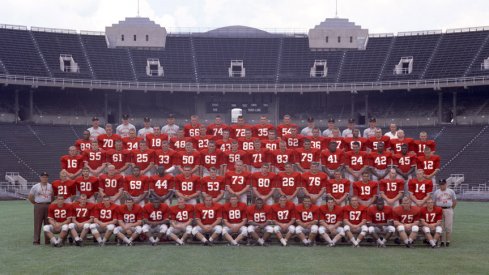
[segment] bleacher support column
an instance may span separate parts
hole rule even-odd
[[[368,94],[366,94],[365,97],[365,125],[369,124],[368,123],[369,115],[369,109],[368,98]]]
[[[443,119],[442,116],[442,112],[443,108],[442,110],[443,100],[443,93],[440,91],[438,91],[438,124],[440,124],[444,121],[441,120]]]
[[[19,110],[20,112],[19,103],[19,91],[17,88],[15,91],[14,105],[15,119],[15,123],[18,123],[19,121]]]
[[[355,112],[355,94],[352,93],[351,96],[351,114],[350,118],[354,118]]]
[[[118,103],[118,119],[117,123],[119,123],[121,121],[122,117],[122,91],[119,92]]]
[[[104,95],[104,113],[105,123],[108,123],[108,92],[105,92]]]
[[[453,92],[452,93],[452,98],[453,102],[452,107],[452,122],[455,126],[457,123],[457,92],[455,91]]]
[[[31,89],[29,91],[29,120],[32,121],[34,116],[34,95],[34,91],[35,90]]]

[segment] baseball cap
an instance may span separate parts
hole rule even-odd
[[[371,117],[373,118],[370,118],[369,122],[376,122],[376,118],[375,117]]]
[[[152,120],[148,117],[145,117],[143,118],[144,122],[149,122]]]
[[[169,113],[168,118],[174,118],[174,114],[170,114]]]
[[[93,116],[92,121],[99,121],[99,118],[98,117],[94,117]]]
[[[446,179],[440,179],[438,183],[440,185],[442,185],[447,184],[447,183]]]
[[[48,177],[49,176],[47,172],[43,172],[39,175],[42,177],[44,176]]]
[[[129,115],[127,114],[123,114],[122,117],[122,119],[126,120],[129,119]]]
[[[329,117],[328,122],[333,123],[335,122],[335,119],[334,118],[330,118]]]
[[[348,123],[355,123],[355,119],[351,118],[348,120]]]
[[[314,118],[312,117],[308,117],[307,120],[307,122],[314,122]]]

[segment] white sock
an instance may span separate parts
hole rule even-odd
[[[237,245],[237,243],[234,239],[232,242],[233,245]]]
[[[259,244],[263,245],[264,244],[264,240],[261,238],[259,238],[258,241]]]
[[[177,239],[176,242],[180,244],[183,244],[183,241],[181,239]]]
[[[131,241],[125,236],[124,235],[123,241],[126,243],[130,243]]]
[[[201,241],[203,243],[205,243],[207,240],[204,236]]]
[[[210,236],[209,241],[212,242],[213,240],[212,236],[211,238]]]
[[[156,242],[155,241],[154,237],[152,235],[150,238],[149,236],[149,241],[152,243]]]
[[[154,240],[155,243],[158,243],[160,240],[157,236]]]
[[[433,246],[437,245],[435,244],[437,243],[433,240],[430,240],[429,243]]]
[[[414,241],[410,238],[408,238],[408,242],[411,243]]]
[[[97,240],[98,243],[102,243],[103,241],[101,237],[98,237]]]
[[[304,239],[303,242],[304,244],[308,244],[308,240],[306,239]]]
[[[52,244],[56,244],[57,242],[56,237],[52,237],[50,240],[50,241]]]

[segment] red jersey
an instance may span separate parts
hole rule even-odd
[[[212,152],[209,151],[209,149],[205,149],[201,151],[200,160],[200,164],[207,169],[209,169],[213,167],[217,169],[221,169],[220,168],[223,163],[223,155],[221,151],[217,149]]]
[[[386,224],[388,220],[393,220],[393,211],[392,207],[385,205],[382,210],[378,210],[377,205],[373,205],[368,208],[367,215],[367,221],[368,221],[374,224]]]
[[[54,203],[49,205],[48,210],[48,218],[54,219],[56,222],[60,223],[64,222],[73,216],[72,212],[72,208],[71,204],[65,203],[60,207],[57,203]]]
[[[223,152],[223,163],[227,165],[227,170],[234,171],[235,169],[235,162],[239,160],[243,161],[244,165],[249,163],[248,158],[248,153],[244,151],[240,150],[239,150],[235,152],[231,151],[227,151]]]
[[[327,192],[337,200],[341,198],[345,193],[349,193],[350,191],[350,181],[346,179],[342,179],[339,181],[334,180],[336,179],[332,179],[327,181]]]
[[[196,150],[200,151],[207,148],[210,140],[213,140],[214,136],[209,135],[206,135],[202,136],[198,136],[194,137],[193,143],[196,145]]]
[[[346,143],[342,137],[330,137],[329,140],[328,144],[333,141],[337,143],[337,149],[345,150],[346,148]]]
[[[282,137],[288,135],[290,135],[292,132],[291,128],[298,128],[296,124],[279,124],[277,127],[277,137]]]
[[[201,124],[198,123],[194,125],[190,124],[183,125],[185,126],[183,128],[184,132],[184,136],[187,137],[195,137],[200,135],[200,130]]]
[[[208,125],[207,130],[207,134],[213,136],[217,138],[222,138],[223,132],[223,131],[228,129],[228,126],[225,124],[217,124],[213,123],[213,124]]]
[[[267,140],[263,140],[263,147],[270,151],[277,150],[278,150],[279,146],[279,142],[278,140],[274,140],[266,139]]]
[[[193,205],[187,204],[185,204],[182,210],[179,206],[180,205],[175,205],[171,207],[170,208],[170,220],[179,222],[184,223],[189,221],[189,220],[193,219],[194,215],[194,209]]]
[[[245,131],[248,129],[252,130],[251,126],[247,125],[242,125],[234,124],[229,127],[230,129],[230,137],[238,139],[241,138],[245,137]]]
[[[114,221],[112,220],[117,219],[117,215],[118,207],[120,207],[116,204],[110,203],[109,207],[107,207],[101,202],[94,207],[93,214],[94,218],[97,218],[99,221],[104,223]]]
[[[432,140],[423,141],[419,140],[414,140],[412,143],[412,148],[410,148],[410,151],[414,151],[418,156],[424,156],[424,151],[426,147],[429,147],[433,153],[434,152],[436,151],[436,142]]]
[[[163,140],[164,141],[168,141],[169,140],[169,136],[166,134],[154,135],[156,134],[151,133],[147,133],[145,137],[146,138],[146,142],[149,149],[158,150],[156,149],[161,149]]]
[[[420,213],[420,219],[426,220],[424,221],[429,224],[434,224],[442,220],[443,216],[443,211],[441,207],[434,206],[432,210],[431,211],[426,207],[421,208]]]
[[[251,165],[256,168],[261,168],[263,164],[264,163],[268,161],[268,157],[269,153],[267,149],[261,148],[263,149],[257,150],[253,150],[248,152],[249,161],[250,165]]]
[[[404,180],[400,179],[389,179],[388,177],[383,179],[379,182],[380,190],[380,192],[383,192],[386,196],[387,198],[392,199],[396,197],[399,193],[399,192],[404,191]]]
[[[362,200],[366,201],[377,195],[378,191],[378,182],[376,181],[370,181],[367,183],[362,182],[364,181],[358,181],[353,183],[353,193],[358,196],[359,199]]]
[[[166,151],[160,150],[156,150],[155,153],[155,165],[160,166],[158,167],[163,167],[165,170],[170,168],[174,165],[175,161],[174,159],[176,155],[176,151],[172,150],[173,149],[169,149]]]
[[[285,164],[290,162],[294,162],[294,151],[290,149],[286,149],[285,152],[279,149],[277,150],[270,151],[269,156],[269,160],[272,164],[274,166],[280,170],[283,171],[285,168]]]
[[[300,148],[303,146],[303,141],[304,137],[300,135],[293,136],[291,135],[286,135],[282,138],[286,141],[287,147],[287,148],[291,149],[295,149]]]
[[[188,196],[196,194],[197,192],[201,190],[200,183],[200,177],[196,175],[191,175],[190,178],[185,178],[184,174],[180,174],[175,177],[175,190],[179,191],[182,195]]]
[[[366,207],[362,205],[358,205],[358,207],[354,209],[351,205],[347,205],[343,207],[343,218],[344,220],[348,220],[351,224],[356,225],[360,224],[362,221],[367,219],[367,209]]]
[[[413,139],[411,138],[404,138],[403,140],[397,139],[391,139],[390,142],[390,147],[393,153],[398,154],[396,153],[401,153],[403,143],[404,144],[408,145],[409,150],[410,149],[413,148]]]
[[[352,170],[357,171],[361,170],[363,167],[368,166],[368,155],[365,151],[360,151],[357,153],[350,151],[351,152],[346,152],[345,155],[344,159],[345,165],[349,166]]]
[[[81,155],[72,156],[68,155],[63,155],[60,160],[61,164],[61,169],[65,169],[68,173],[73,174],[78,172],[84,165],[83,161],[84,157]]]
[[[93,176],[89,176],[87,180],[83,177],[81,176],[76,179],[75,180],[76,189],[78,190],[80,194],[84,194],[88,197],[86,198],[91,198],[94,194],[98,192],[99,184],[98,178]]]
[[[171,138],[170,139],[170,148],[175,150],[176,151],[185,151],[185,146],[187,142],[188,142],[192,143],[192,139],[188,137],[181,138],[175,137]]]
[[[296,220],[299,220],[305,223],[310,222],[315,220],[319,220],[319,207],[313,204],[307,209],[305,208],[303,204],[300,204],[296,206],[296,216]]]
[[[200,220],[204,225],[210,225],[214,223],[219,219],[222,218],[222,205],[217,203],[212,203],[212,205],[208,207],[204,203],[200,203],[195,206],[195,218]]]
[[[164,203],[160,203],[159,207],[157,208],[156,209],[152,203],[147,203],[143,208],[143,218],[150,222],[160,222],[169,219],[170,210],[168,205]]]
[[[71,204],[72,208],[72,215],[75,221],[79,223],[83,223],[89,221],[92,216],[93,218],[93,210],[95,206],[95,204],[89,203],[87,202],[83,207],[79,202],[75,202]]]
[[[343,217],[343,209],[342,207],[338,205],[334,205],[333,209],[330,210],[327,204],[319,206],[319,214],[320,218],[319,219],[324,221],[326,224],[333,225],[337,223],[342,221]]]
[[[366,151],[367,147],[368,139],[366,138],[360,137],[356,138],[350,137],[346,137],[342,140],[344,141],[344,146],[346,151],[352,151],[353,144],[354,142],[358,142],[360,145],[360,151]]]
[[[97,169],[103,165],[106,161],[106,152],[101,149],[97,151],[89,150],[83,152],[84,160],[85,161],[87,162],[88,166],[92,169]]]
[[[417,159],[417,168],[419,169],[423,169],[425,175],[429,175],[433,173],[436,169],[440,169],[440,157],[436,155],[432,155],[429,159],[425,156],[419,156]]]
[[[210,176],[206,176],[201,179],[201,191],[205,193],[213,198],[217,198],[221,193],[221,192],[225,190],[225,184],[224,177],[220,176],[216,176],[213,180]]]
[[[372,151],[369,155],[369,160],[370,166],[374,167],[375,169],[384,170],[389,166],[392,164],[392,154],[387,151],[382,152],[384,153],[380,153],[377,151]]]
[[[139,149],[139,142],[143,140],[143,138],[141,137],[129,138],[131,137],[124,137],[126,138],[122,138],[123,144],[123,148],[128,150],[131,151],[137,149]]]
[[[392,157],[393,163],[396,166],[404,173],[406,173],[410,171],[412,167],[416,165],[416,155],[407,153],[409,154],[404,155],[401,153],[397,154],[396,154]]]
[[[319,149],[309,148],[311,149],[307,150],[304,148],[298,148],[296,149],[295,150],[295,162],[299,164],[304,169],[310,169],[312,161],[313,162],[319,162],[320,160],[320,153],[321,153]]]
[[[260,139],[265,140],[263,139],[268,139],[269,131],[274,129],[274,126],[273,126],[269,124],[258,124],[253,127],[253,136]]]
[[[221,139],[216,141],[216,148],[217,148],[223,152],[230,151],[231,151],[231,145],[233,141],[233,139],[223,140],[225,139]]]
[[[172,188],[173,190],[174,184],[174,177],[170,174],[166,174],[162,177],[159,175],[154,175],[150,177],[149,184],[149,189],[154,191],[157,195],[161,197],[167,195]]]
[[[326,150],[322,151],[321,156],[321,162],[327,169],[332,170],[337,170],[344,162],[344,151],[340,149],[335,150],[337,151],[331,152],[330,150]]]
[[[254,205],[250,205],[249,207],[248,205],[247,213],[248,221],[251,221],[259,224],[263,224],[268,221],[272,219],[271,214],[271,207],[268,205],[264,205],[259,209]]]
[[[249,139],[245,138],[238,138],[239,146],[239,150],[247,151],[255,149],[254,148],[254,139],[252,138]]]
[[[150,149],[143,151],[139,149],[135,149],[134,151],[133,149],[131,153],[132,157],[132,163],[136,165],[135,166],[140,168],[140,170],[143,170],[147,168],[150,164],[150,163],[154,163],[154,151]]]
[[[309,171],[302,174],[302,186],[307,190],[309,194],[313,194],[315,195],[319,194],[322,188],[326,188],[327,185],[328,177],[325,173],[321,172],[315,173],[315,174]]]
[[[239,192],[246,188],[249,185],[250,181],[251,175],[249,172],[243,171],[239,174],[234,171],[230,171],[225,173],[225,185],[230,187],[231,190],[235,192]]]
[[[380,139],[374,136],[369,138],[368,141],[367,147],[371,150],[373,151],[377,151],[378,149],[378,147],[377,147],[380,142],[383,142],[385,150],[389,149],[390,147],[390,138],[387,136],[383,135]]]
[[[92,141],[90,140],[79,139],[75,141],[75,147],[76,147],[78,151],[82,152],[91,149],[91,145]]]
[[[135,175],[129,175],[125,177],[124,188],[124,190],[134,197],[142,195],[146,191],[148,191],[149,187],[149,179],[147,176],[141,175],[138,177],[133,176]]]
[[[415,222],[419,220],[420,218],[420,212],[418,207],[412,206],[411,206],[409,210],[405,210],[402,205],[397,207],[393,209],[393,219],[403,224],[410,224]]]
[[[433,190],[433,183],[432,181],[427,179],[419,181],[418,179],[414,178],[415,179],[410,179],[408,183],[408,190],[415,196],[417,200],[421,200],[425,198],[427,194],[432,192]]]
[[[223,205],[223,219],[227,220],[228,222],[232,224],[236,224],[240,223],[245,219],[247,218],[247,206],[246,204],[242,202],[238,202],[236,206],[233,207],[229,202]]]
[[[271,206],[272,218],[275,221],[279,223],[287,224],[287,223],[291,222],[292,219],[296,217],[295,210],[295,204],[289,201],[288,201],[285,206],[286,207],[281,207],[279,203],[277,203]]]
[[[122,187],[123,189],[124,182],[124,178],[121,174],[117,174],[111,177],[107,174],[104,174],[99,177],[99,188],[102,189],[103,193],[109,196],[113,196],[117,194]]]
[[[297,189],[297,188],[301,187],[301,174],[297,172],[294,172],[290,174],[288,174],[285,172],[279,172],[277,176],[277,182],[276,180],[277,185],[276,187],[280,189],[285,195],[289,196],[293,194]]]
[[[111,150],[106,151],[106,158],[107,162],[115,166],[116,169],[121,169],[127,163],[131,161],[131,151],[125,149],[118,151],[114,149],[109,149]]]
[[[62,196],[66,199],[76,195],[76,184],[74,180],[67,180],[65,181],[57,180],[52,183],[53,192],[55,197],[59,195],[64,195]]]
[[[258,193],[265,196],[270,194],[273,190],[276,184],[276,174],[270,172],[265,175],[261,172],[256,172],[252,174],[252,186],[256,189]]]
[[[323,149],[327,148],[327,143],[329,143],[329,139],[328,138],[320,137],[321,136],[317,137],[311,136],[312,137],[308,137],[311,142],[311,148],[318,149],[322,151]]]
[[[175,164],[182,166],[180,167],[191,166],[189,167],[193,168],[196,166],[200,165],[200,154],[198,151],[194,150],[191,154],[186,151],[177,152],[175,160],[176,162]]]
[[[97,137],[97,141],[100,149],[106,150],[115,149],[115,142],[118,140],[122,140],[121,136],[120,136],[116,134],[111,134],[113,135],[109,136],[106,134],[102,134]]]
[[[143,219],[143,210],[141,206],[137,204],[133,204],[132,209],[129,209],[126,204],[124,204],[119,206],[117,213],[117,219],[125,223],[134,223]]]

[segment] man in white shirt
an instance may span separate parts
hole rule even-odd
[[[391,123],[389,127],[390,131],[385,133],[385,136],[387,136],[391,139],[396,139],[398,138],[397,133],[397,125],[393,123]]]
[[[333,135],[333,129],[337,128],[336,127],[335,124],[335,120],[334,118],[330,118],[329,120],[328,118],[328,127],[327,129],[323,131],[322,136],[327,137],[332,137]]]
[[[176,136],[177,133],[179,129],[179,126],[175,124],[175,119],[172,113],[168,117],[166,125],[162,127],[161,132],[167,134],[170,138]]]
[[[375,132],[380,129],[378,127],[377,129],[376,118],[370,118],[369,123],[369,127],[364,130],[363,135],[364,138],[369,138],[375,136]]]
[[[99,135],[106,134],[106,133],[105,129],[99,126],[99,124],[100,122],[98,117],[93,117],[92,120],[92,127],[91,127],[87,129],[90,133],[90,140],[93,141],[97,141],[97,138]]]
[[[353,137],[353,129],[355,129],[355,120],[352,118],[351,117],[348,121],[348,125],[346,129],[344,129],[342,133],[342,137],[344,138],[349,137],[347,138]]]
[[[144,127],[139,130],[138,132],[138,136],[143,138],[144,139],[145,139],[147,134],[150,133],[154,133],[154,129],[151,126],[151,119],[148,117],[144,117],[143,122],[144,120]]]
[[[300,134],[304,136],[312,136],[312,131],[315,127],[315,125],[314,118],[310,117],[308,117],[307,120],[307,127],[303,128]]]
[[[119,125],[116,129],[116,133],[122,137],[123,138],[128,137],[129,135],[129,131],[132,129],[136,130],[135,126],[130,123],[129,122],[129,115],[125,114],[122,117],[122,124]]]
[[[443,223],[442,221],[443,232],[445,232],[444,236],[442,236],[442,240],[441,245],[446,245],[447,247],[450,245],[451,235],[453,224],[454,209],[457,204],[457,200],[455,192],[447,186],[447,182],[444,178],[439,181],[439,188],[433,194],[433,198],[435,201],[436,206],[441,207],[443,211]]]
[[[34,236],[33,245],[40,245],[41,236],[40,234],[44,225],[48,225],[48,210],[49,206],[52,201],[53,194],[53,190],[52,186],[48,181],[48,176],[47,172],[43,172],[40,176],[40,182],[34,185],[31,189],[28,196],[28,200],[34,205]],[[49,244],[49,240],[45,234],[44,238],[45,244]]]

